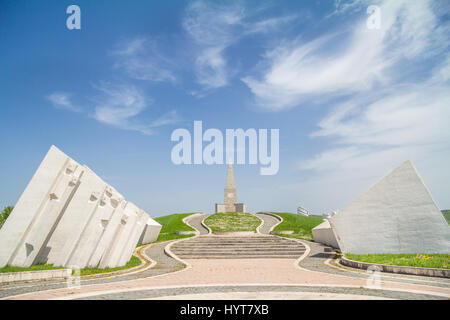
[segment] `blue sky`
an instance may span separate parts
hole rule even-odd
[[[2,1],[0,5],[0,107],[1,113],[0,206],[14,205],[52,143],[80,163],[86,164],[127,198],[155,217],[175,212],[212,211],[215,203],[223,201],[226,167],[222,165],[174,165],[170,159],[172,131],[178,128],[192,129],[194,120],[202,120],[204,128],[233,129],[263,128],[280,130],[280,170],[273,176],[259,176],[260,165],[234,165],[239,201],[245,202],[249,210],[293,211],[302,206],[317,214],[340,209],[405,160],[412,160],[441,209],[450,208],[450,89],[449,21],[450,4],[444,1],[222,1]],[[68,30],[66,9],[71,3],[81,7],[81,30]],[[368,5],[378,5],[381,13],[380,29],[367,29]]]

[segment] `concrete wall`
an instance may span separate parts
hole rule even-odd
[[[365,193],[329,219],[331,225],[336,235],[341,251],[345,253],[364,254],[391,253],[395,254],[406,253],[450,253],[450,228],[413,165],[410,161],[406,161],[387,176],[373,186]]]
[[[88,267],[96,267],[103,261],[107,261],[104,265],[110,267],[122,266],[129,260],[144,230],[149,217],[145,212],[125,200],[122,196],[87,167],[79,164],[56,148],[52,146],[34,175],[0,231],[0,267],[7,265],[25,267],[40,263],[50,263],[56,266]],[[158,236],[161,226],[153,221],[153,231],[147,235],[147,239],[152,239]]]
[[[320,243],[339,249],[339,245],[337,241],[333,231],[328,220],[325,220],[324,222],[312,229],[312,233],[313,235],[314,241]]]
[[[216,204],[215,207],[215,213],[223,213],[227,212],[226,209],[226,205],[224,204]]]
[[[234,208],[235,206],[235,212],[245,212],[246,208],[245,210],[245,204],[243,203],[235,203]]]
[[[230,209],[229,205],[223,204],[216,204],[215,207],[215,213],[237,212],[245,212],[246,208],[244,203],[235,203]]]
[[[153,242],[157,240],[159,234],[162,227],[161,225],[151,218],[148,218],[143,232],[138,242],[140,244],[144,244]]]

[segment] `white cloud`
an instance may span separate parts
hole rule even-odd
[[[120,42],[116,45],[116,49],[111,52],[111,53],[117,60],[114,65],[115,68],[122,69],[126,72],[129,77],[140,80],[148,80],[158,82],[175,82],[176,78],[172,70],[173,68],[173,63],[164,55],[159,53],[157,42],[145,37],[135,37],[135,38]]]
[[[296,106],[316,97],[331,97],[356,93],[376,87],[389,85],[402,76],[398,69],[399,65],[408,61],[433,55],[443,51],[448,35],[438,28],[438,22],[429,1],[414,1],[398,0],[384,2],[380,5],[381,13],[381,30],[371,30],[366,27],[366,12],[362,10],[360,19],[349,32],[329,34],[305,43],[302,39],[281,42],[280,46],[267,52],[262,65],[261,75],[246,76],[241,79],[251,90],[260,106],[274,110],[278,110]],[[395,72],[391,71],[396,67]]]
[[[334,142],[331,147],[327,148],[310,159],[304,159],[298,163],[300,169],[314,171],[313,178],[304,181],[303,189],[318,191],[317,186],[322,186],[320,191],[327,200],[323,205],[330,203],[337,203],[342,206],[362,192],[405,160],[412,160],[422,174],[427,185],[434,188],[432,192],[438,202],[447,203],[446,187],[450,178],[450,171],[447,164],[450,160],[450,132],[448,125],[450,118],[450,93],[449,86],[435,86],[432,82],[413,87],[409,86],[379,93],[374,97],[356,98],[338,106],[318,124],[320,129],[310,135],[315,139],[326,138]]]
[[[218,88],[227,85],[229,80],[229,74],[227,70],[227,64],[224,55],[224,50],[236,40],[236,27],[242,25],[242,21],[244,17],[244,11],[242,7],[236,6],[220,6],[213,2],[196,1],[191,3],[187,8],[183,22],[183,28],[199,47],[200,51],[196,60],[195,59],[197,81],[206,89]]]
[[[158,118],[151,122],[150,127],[154,128],[177,123],[182,120],[175,109],[164,114]]]
[[[318,129],[309,136],[318,143],[324,143],[325,147],[312,157],[303,159],[297,163],[298,168],[305,171],[305,177],[300,185],[289,186],[301,188],[305,206],[317,212],[325,212],[340,208],[369,188],[373,184],[407,159],[412,160],[438,203],[448,204],[447,185],[450,178],[450,171],[447,164],[450,160],[450,109],[449,56],[446,52],[449,36],[449,23],[440,17],[450,10],[437,10],[436,3],[429,1],[402,1],[379,1],[381,8],[381,31],[368,30],[365,25],[365,6],[360,10],[362,18],[354,29],[344,33],[329,34],[306,42],[300,38],[293,41],[282,41],[280,47],[267,51],[260,65],[260,74],[242,78],[254,94],[258,105],[275,111],[317,101],[328,102],[324,107],[330,108],[330,104],[338,95],[342,102],[332,107],[318,124]],[[345,7],[339,7],[334,15],[357,13],[357,5],[367,5],[368,1],[356,1]]]
[[[95,98],[95,107],[92,117],[98,121],[121,129],[137,131],[147,135],[155,134],[155,128],[176,123],[182,120],[176,110],[172,110],[153,120],[148,120],[143,114],[154,101],[145,95],[141,90],[132,85],[124,84],[113,84],[104,82],[95,87],[102,93]]]
[[[70,100],[71,93],[57,92],[56,92],[51,94],[46,97],[56,108],[63,109],[75,112],[80,112],[81,110],[80,108],[72,104]]]
[[[152,101],[152,100],[144,96],[142,92],[132,85],[115,85],[108,83],[104,83],[95,87],[103,94],[96,99],[96,104],[93,117],[100,122],[115,126],[122,129],[139,131],[144,134],[152,134],[153,132],[148,125],[145,125],[138,121],[137,116],[143,112]]]

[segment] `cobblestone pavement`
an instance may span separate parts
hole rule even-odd
[[[336,255],[330,248],[311,242],[303,241],[311,250],[308,256],[299,263],[294,259],[208,259],[186,260],[188,267],[183,269],[183,264],[167,257],[167,266],[159,262],[155,267],[143,272],[129,275],[114,279],[88,280],[76,291],[59,286],[62,289],[50,290],[51,286],[35,288],[31,291],[46,290],[17,297],[17,299],[142,299],[188,297],[195,299],[228,297],[235,292],[240,299],[247,297],[262,299],[266,297],[292,297],[333,299],[348,297],[354,299],[358,298],[427,299],[450,299],[450,288],[447,279],[407,276],[382,275],[381,290],[368,289],[366,279],[368,275],[363,272],[353,272],[347,269],[333,267],[323,263]],[[150,247],[148,254],[153,260],[158,254],[164,255],[162,248],[168,243],[162,243]],[[197,219],[187,222],[197,228],[201,217],[197,215]],[[182,271],[163,274],[168,269]],[[267,225],[260,228],[266,232],[270,229]],[[164,268],[158,274],[158,264]],[[16,291],[10,295],[21,293]],[[159,259],[166,259],[160,255]]]
[[[304,299],[312,298],[314,299],[318,298],[325,299],[329,296],[333,298],[344,299],[348,298],[353,299],[368,299],[372,298],[420,300],[429,299],[433,300],[442,298],[434,296],[404,292],[384,290],[375,290],[362,288],[342,287],[292,286],[275,285],[277,286],[234,286],[192,286],[173,288],[167,288],[121,292],[88,297],[82,297],[73,300],[129,300],[152,299],[165,299],[163,298],[176,299],[178,295],[182,298],[205,299],[215,298],[216,297],[221,298],[217,294],[223,295],[229,299],[235,299],[237,293],[254,293],[248,298],[253,299],[267,299],[267,296],[273,296],[273,293],[279,293],[279,297],[284,299],[292,294],[299,296]]]
[[[273,226],[274,226],[281,222],[280,221],[271,215],[263,213],[256,213],[255,215],[259,218],[263,220],[264,224],[259,228],[260,233],[265,234],[270,234],[270,232]]]

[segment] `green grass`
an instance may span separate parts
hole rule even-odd
[[[3,210],[0,214],[0,229],[6,221],[6,220],[9,216],[13,209],[13,207],[12,206],[8,206],[3,209]]]
[[[450,210],[442,210],[442,213],[447,221],[448,224],[450,224]]]
[[[384,264],[388,265],[407,266],[417,267],[436,268],[450,269],[450,255],[444,254],[366,254],[362,255],[350,254],[345,254],[346,257],[352,260],[370,263]]]
[[[42,265],[35,265],[28,267],[22,267],[6,266],[2,268],[0,268],[0,273],[19,272],[27,271],[31,271],[50,270],[61,269],[64,267],[53,267],[53,265],[49,264],[44,264]]]
[[[170,240],[182,238],[192,237],[194,235],[181,235],[175,234],[175,231],[194,231],[196,230],[186,224],[182,220],[186,217],[196,213],[182,213],[178,214],[173,214],[156,218],[154,219],[163,226],[156,242],[160,242]]]
[[[281,236],[295,238],[303,239],[312,241],[313,239],[311,230],[318,225],[323,222],[322,217],[318,216],[304,216],[297,214],[289,213],[285,213],[271,212],[283,218],[282,222],[274,228],[274,231],[286,231],[290,230],[294,231],[294,234],[288,235],[279,235]]]
[[[256,232],[256,228],[261,224],[261,220],[258,218],[248,213],[240,213],[234,212],[232,213],[217,213],[212,215],[205,219],[205,223],[213,232],[233,232],[252,231]]]
[[[113,268],[106,268],[102,269],[98,268],[86,268],[80,270],[80,276],[111,272],[125,269],[132,268],[138,266],[142,263],[140,259],[134,256],[133,255],[125,266]],[[0,273],[17,272],[31,271],[52,270],[59,269],[63,269],[63,267],[54,267],[50,264],[46,264],[42,265],[35,265],[28,267],[23,268],[21,267],[6,266],[0,269]]]
[[[102,268],[104,269],[96,268],[88,268],[82,269],[80,270],[80,274],[81,276],[105,273],[132,268],[138,266],[142,263],[140,259],[133,255],[130,260],[129,260],[125,266],[113,268]]]

